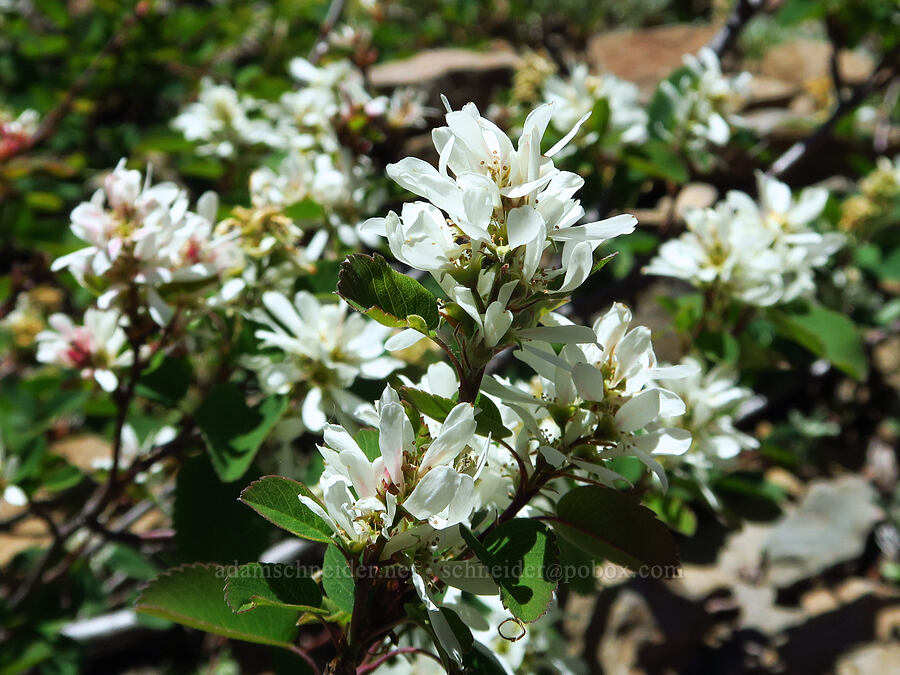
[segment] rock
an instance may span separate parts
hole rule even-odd
[[[781,467],[772,467],[765,472],[765,480],[777,486],[793,497],[799,497],[804,491],[804,485],[793,473]]]
[[[804,87],[814,80],[824,78],[830,78],[831,45],[827,41],[802,38],[797,38],[769,48],[758,65],[759,74]],[[851,85],[864,81],[875,68],[872,59],[862,52],[842,50],[838,59],[840,72],[846,84]]]
[[[617,31],[601,34],[590,39],[586,49],[588,63],[598,72],[609,72],[621,78],[636,83],[644,98],[648,99],[658,82],[682,65],[683,54],[695,53],[712,39],[718,29],[716,25],[676,24],[645,29]]]
[[[112,445],[100,436],[90,435],[81,435],[67,438],[54,443],[51,449],[53,453],[63,456],[72,464],[83,470],[88,471],[92,469],[92,460],[97,459],[109,459],[112,455]]]
[[[895,672],[900,668],[900,644],[873,644],[856,649],[840,658],[836,665],[835,671],[837,675],[866,675]]]
[[[454,48],[443,48],[424,50],[409,58],[375,65],[369,72],[371,82],[377,89],[393,89],[398,87],[413,86],[424,88],[430,92],[430,104],[443,111],[439,93],[446,93],[455,109],[472,100],[483,109],[489,103],[493,86],[509,83],[515,68],[521,63],[521,57],[506,42],[497,42],[488,52]]]
[[[883,516],[882,510],[874,505],[875,491],[868,482],[857,476],[848,476],[832,481],[820,481],[812,484],[806,496],[795,511],[782,519],[770,532],[764,547],[769,566],[769,580],[775,587],[786,588],[822,573],[838,564],[854,560],[862,554],[867,538],[873,527]]]
[[[687,183],[679,192],[675,200],[674,208],[676,216],[683,218],[687,209],[694,208],[706,208],[710,207],[715,203],[719,193],[715,187],[706,183]]]
[[[750,81],[748,98],[745,107],[769,106],[783,105],[787,103],[802,90],[797,84],[764,75],[756,75]]]

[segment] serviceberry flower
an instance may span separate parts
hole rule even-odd
[[[115,371],[131,365],[134,355],[127,347],[127,339],[120,314],[114,310],[89,309],[85,312],[83,325],[76,325],[67,315],[59,313],[51,315],[48,320],[51,328],[38,334],[36,339],[38,345],[37,360],[43,363],[54,364],[78,370],[84,378],[93,378],[106,392],[114,391],[118,385],[118,377]]]

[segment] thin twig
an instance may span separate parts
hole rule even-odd
[[[320,27],[319,33],[308,57],[308,61],[314,65],[317,64],[322,55],[327,51],[327,37],[337,22],[339,20],[345,4],[344,0],[332,0],[325,17]]]
[[[781,178],[795,168],[799,163],[821,147],[828,139],[831,131],[838,121],[857,107],[869,96],[887,84],[895,77],[898,57],[900,53],[900,43],[885,54],[868,79],[855,87],[849,96],[839,101],[829,118],[804,139],[794,144],[771,165],[767,175]]]
[[[719,58],[734,45],[749,20],[763,7],[765,0],[737,0],[725,23],[712,39],[707,46],[712,49]]]
[[[421,654],[429,657],[441,663],[440,658],[431,652],[417,647],[401,647],[390,651],[368,664],[360,666],[357,671],[358,675],[365,675],[373,672],[379,667],[392,658],[404,654]]]

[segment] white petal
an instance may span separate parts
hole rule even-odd
[[[470,404],[460,403],[453,408],[447,416],[436,439],[432,441],[421,462],[419,468],[420,474],[432,467],[445,464],[455,459],[458,455],[474,437],[475,432],[474,409]]]
[[[574,324],[558,326],[541,326],[515,331],[518,337],[531,340],[536,340],[553,343],[570,344],[593,344],[596,340],[596,336],[590,327]]]
[[[391,402],[381,407],[379,430],[379,446],[384,459],[385,467],[394,484],[399,486],[403,484],[402,465],[403,461],[404,443],[412,439],[412,430],[403,407],[400,403]],[[404,427],[410,426],[408,432]]]
[[[512,249],[535,240],[542,233],[544,226],[544,221],[540,214],[532,206],[522,206],[512,209],[509,213],[507,219],[508,246]]]
[[[660,406],[660,395],[659,390],[652,389],[640,393],[625,403],[617,412],[615,416],[616,425],[621,431],[630,432],[643,428],[659,416]]]
[[[441,465],[433,468],[420,480],[412,492],[401,505],[414,517],[421,520],[425,520],[446,508],[454,497],[460,483],[460,477],[452,467]]]
[[[315,432],[321,430],[327,421],[327,417],[322,407],[323,400],[321,388],[313,387],[307,394],[303,402],[301,410],[301,417],[308,430]]]
[[[426,336],[418,331],[413,329],[405,329],[399,333],[395,334],[385,342],[385,349],[388,351],[397,351],[405,349],[417,343]]]

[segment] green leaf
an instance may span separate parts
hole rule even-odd
[[[193,370],[190,362],[186,357],[176,358],[164,356],[142,373],[135,392],[140,396],[151,399],[170,407],[174,407],[186,394],[193,376]]]
[[[559,553],[553,534],[543,523],[525,518],[509,520],[490,531],[483,542],[479,543],[467,529],[460,527],[465,541],[489,571],[501,590],[501,597],[505,606],[520,620],[530,622],[538,620],[545,612],[559,581]]]
[[[248,562],[256,559],[270,542],[271,530],[257,517],[238,502],[241,485],[237,483],[223,483],[216,474],[207,456],[202,454],[190,458],[182,464],[177,475],[174,512],[175,544],[182,561],[189,562]]]
[[[316,202],[310,199],[305,199],[287,206],[283,210],[284,215],[296,222],[312,221],[319,220],[324,217],[324,210],[322,206]]]
[[[250,563],[240,567],[228,576],[224,589],[226,602],[234,612],[241,613],[262,606],[284,607],[309,612],[321,612],[322,593],[317,583],[303,573],[302,569],[294,565],[266,563]]]
[[[825,10],[826,4],[820,0],[787,0],[780,8],[776,15],[776,20],[779,25],[785,27],[795,26],[800,23],[806,20],[822,16]]]
[[[678,556],[674,541],[667,527],[657,519],[654,513],[628,494],[611,489],[597,486],[579,486],[566,493],[557,503],[557,517],[552,519],[554,528],[559,535],[588,553],[636,571],[645,566],[660,566],[663,577],[673,575],[679,564]]]
[[[417,281],[392,269],[381,255],[367,256],[363,254],[353,254],[342,263],[337,290],[338,294],[353,307],[384,325],[395,327],[406,327],[410,325],[410,317],[419,316],[429,330],[436,328],[439,321],[436,297]]]
[[[456,401],[409,387],[400,387],[397,393],[419,413],[440,422],[444,421],[451,410],[457,405]],[[475,408],[480,410],[475,414],[476,428],[476,433],[483,436],[491,435],[494,439],[504,439],[512,434],[503,424],[499,409],[488,397],[479,394],[474,404]]]
[[[647,497],[647,506],[656,513],[659,518],[670,527],[678,532],[687,536],[693,536],[697,528],[697,518],[693,510],[680,498],[672,496],[671,491],[668,495],[652,494]]]
[[[226,576],[225,567],[197,564],[177,568],[161,575],[152,581],[143,591],[136,602],[136,609],[141,612],[229,638],[282,647],[290,649],[297,632],[298,611],[277,607],[261,607],[252,612],[237,614],[233,612],[226,602],[222,591]]]
[[[362,429],[353,437],[367,458],[371,462],[382,456],[379,443],[379,434],[378,430],[372,429]]]
[[[770,310],[770,316],[781,335],[796,342],[817,356],[826,359],[843,372],[857,380],[865,379],[868,369],[866,355],[856,326],[852,320],[845,315],[815,304],[809,304],[791,313],[781,310]]]
[[[476,673],[480,675],[506,675],[507,671],[497,658],[492,650],[480,642],[474,641],[471,650],[463,656],[463,666],[466,670],[463,672]]]
[[[213,387],[195,413],[196,422],[204,438],[214,467],[222,480],[228,482],[238,479],[247,471],[264,439],[286,410],[288,405],[288,397],[274,396],[264,399],[258,406],[248,407],[242,392],[231,383]]]
[[[333,530],[328,524],[301,502],[298,497],[302,494],[312,498],[312,493],[301,483],[281,476],[266,476],[254,482],[241,493],[240,500],[275,525],[299,537],[329,544],[332,540]]]
[[[641,146],[640,151],[634,150],[624,156],[626,163],[631,167],[651,177],[667,180],[680,184],[686,183],[689,179],[690,175],[687,167],[679,156],[671,150],[667,143],[659,140],[651,139]]]
[[[329,545],[325,553],[322,566],[322,586],[326,594],[340,610],[348,614],[352,614],[355,601],[355,583],[352,572],[344,555],[336,545]]]
[[[597,100],[593,108],[589,123],[591,129],[597,133],[601,139],[606,133],[611,116],[611,112],[609,102],[605,97]]]

